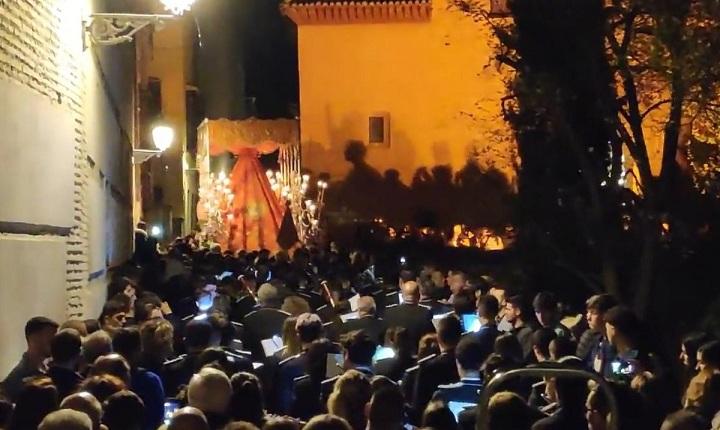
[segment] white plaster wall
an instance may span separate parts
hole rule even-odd
[[[65,238],[48,236],[0,235],[0,369],[1,379],[10,370],[19,359],[25,349],[24,324],[29,317],[41,315],[63,322],[65,311],[65,295],[66,245]]]
[[[73,224],[74,125],[71,114],[61,106],[17,83],[0,79],[0,157],[0,221],[31,223],[70,228]]]

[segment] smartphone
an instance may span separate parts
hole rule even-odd
[[[169,425],[172,418],[175,412],[179,409],[181,405],[179,400],[172,398],[167,398],[164,403],[164,424]]]
[[[196,303],[199,310],[203,312],[207,311],[212,307],[214,299],[214,293],[202,293]]]
[[[384,347],[378,346],[372,360],[374,364],[375,363],[381,360],[387,359],[396,357],[395,356],[395,352],[392,348],[388,347]]]

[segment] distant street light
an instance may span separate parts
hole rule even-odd
[[[153,128],[151,133],[154,145],[157,149],[133,149],[133,164],[141,164],[153,157],[159,155],[170,147],[175,137],[175,133],[173,128],[165,123],[159,121]]]

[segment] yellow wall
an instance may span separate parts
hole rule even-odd
[[[152,160],[153,166],[153,180],[155,184],[162,186],[164,193],[164,201],[166,208],[161,213],[166,214],[167,208],[171,210],[173,218],[185,218],[187,227],[187,217],[185,213],[184,196],[183,156],[185,152],[187,135],[186,112],[186,85],[190,78],[190,59],[191,54],[186,27],[189,22],[185,19],[169,21],[163,30],[155,33],[153,37],[153,57],[148,66],[148,75],[161,80],[162,112],[165,121],[169,123],[174,129],[176,138],[172,146],[159,157]],[[165,231],[170,232],[170,225],[165,225]],[[145,208],[151,210],[160,208]]]
[[[390,168],[400,170],[402,182],[409,183],[416,168],[450,164],[455,172],[465,164],[471,148],[476,145],[480,151],[493,148],[479,159],[481,166],[494,165],[513,178],[514,143],[499,114],[500,99],[504,93],[501,76],[491,61],[490,31],[454,9],[449,10],[446,0],[434,0],[432,21],[413,23],[323,25],[298,25],[301,121],[301,138],[303,146],[303,165],[316,173],[328,172],[333,180],[341,179],[351,167],[342,154],[347,140],[368,141],[368,115],[387,111],[390,115],[391,142],[389,148],[369,146],[367,161],[381,173]]]

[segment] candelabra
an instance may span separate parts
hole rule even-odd
[[[299,144],[290,144],[280,147],[279,161],[280,167],[279,171],[268,170],[266,174],[270,182],[271,187],[278,199],[286,204],[291,213],[298,235],[299,240],[304,243],[317,236],[320,228],[320,221],[324,203],[325,192],[328,186],[327,182],[321,180],[317,181],[317,192],[314,199],[306,198],[309,186],[310,175],[301,173],[300,154]]]
[[[200,203],[207,214],[207,219],[201,230],[201,236],[206,244],[213,243],[219,243],[228,237],[228,232],[227,225],[234,217],[232,210],[234,195],[230,187],[230,179],[223,171],[216,176],[211,172],[205,182],[200,185],[199,192]]]

